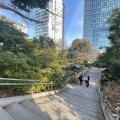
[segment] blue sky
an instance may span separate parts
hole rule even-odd
[[[63,0],[63,4],[65,5],[65,22],[64,26],[65,30],[64,29],[65,33],[64,31],[65,44],[66,46],[70,46],[70,45],[74,39],[78,38],[82,38],[83,34],[83,23],[84,7],[84,0]],[[21,17],[20,17],[14,13],[10,12],[9,11],[0,9],[0,14],[2,14],[10,18],[23,23],[26,24],[26,22],[21,19]],[[27,32],[30,38],[34,37],[35,35],[35,28],[34,23],[30,22],[27,21],[28,24],[27,25]],[[33,11],[31,15],[30,13],[30,17],[34,18],[34,13]]]
[[[65,43],[68,45],[70,45],[73,40],[77,38],[82,38],[83,34],[83,23],[84,7],[84,0],[63,0],[63,2],[65,6]]]

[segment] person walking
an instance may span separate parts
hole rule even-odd
[[[86,87],[87,86],[88,87],[89,86],[89,82],[90,78],[88,75],[86,80],[85,78]]]
[[[83,81],[83,77],[82,73],[79,77],[80,85],[82,85]]]

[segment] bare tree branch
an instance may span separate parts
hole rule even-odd
[[[62,17],[57,14],[50,11],[46,8],[45,10],[53,15],[60,17]]]
[[[27,17],[19,12],[19,11],[16,10],[4,5],[1,3],[0,4],[0,8],[2,9],[9,10],[15,13],[24,18],[34,22],[41,23],[42,25],[42,21],[37,20]]]

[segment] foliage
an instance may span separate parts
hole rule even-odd
[[[115,45],[120,44],[120,32],[119,34],[120,26],[119,28],[120,22],[120,9],[116,8],[118,9],[114,9],[112,13],[112,14],[108,20],[108,24],[111,26],[109,26],[109,30],[110,34],[109,37],[108,37],[112,45]]]
[[[49,0],[31,0],[27,1],[23,0],[10,0],[11,4],[12,2],[13,7],[18,7],[20,9],[25,11],[26,12],[30,12],[30,10],[34,8],[38,8],[45,9],[47,5]]]
[[[96,60],[96,64],[100,67],[108,68],[101,74],[104,74],[104,78],[102,79],[101,80],[101,84],[103,88],[105,95],[108,96],[109,100],[111,101],[114,106],[118,106],[118,104],[115,104],[120,102],[120,94],[119,94],[120,89],[119,85],[120,87],[120,46],[119,48],[120,44],[120,26],[119,28],[120,24],[120,9],[117,9],[113,10],[111,17],[108,19],[109,27],[109,37],[108,37],[111,43],[111,46],[106,49],[106,52],[99,56],[97,62]]]
[[[84,64],[84,61],[89,61],[89,56],[91,52],[92,49],[90,41],[89,41],[85,39],[75,39],[72,43],[71,47],[69,49],[67,57],[68,57],[69,61],[72,61],[74,65],[75,64]]]
[[[0,46],[0,77],[24,79],[35,79],[42,80],[45,82],[57,81],[61,81],[65,80],[65,78],[63,72],[64,67],[65,69],[66,56],[65,51],[61,49],[57,50],[55,46],[53,40],[48,37],[44,36],[40,36],[38,39],[34,38],[33,40],[26,40],[28,39],[24,37],[26,36],[25,34],[20,32],[14,28],[9,24],[6,23],[2,21],[3,26],[2,24],[4,30],[0,32],[0,39],[2,43],[3,41],[3,46]],[[35,90],[36,88],[39,92],[41,90],[39,89],[45,90],[45,89],[50,87],[50,85],[39,85],[34,88]],[[27,90],[31,89],[29,88],[31,87],[26,87]],[[7,35],[7,39],[6,41],[6,37]],[[2,29],[1,26],[0,29]],[[19,88],[22,89],[24,88]]]
[[[108,20],[109,26],[109,34],[110,32],[108,39],[109,37],[110,43],[111,41],[111,46],[107,48],[105,53],[104,53],[98,58],[97,63],[99,66],[100,67],[104,67],[108,68],[111,75],[112,75],[113,79],[116,77],[119,79],[120,77],[120,68],[119,70],[120,66],[120,46],[119,48],[120,44],[120,26],[119,28],[120,24],[120,11],[119,9],[115,9],[115,11],[114,9],[111,16]]]
[[[104,87],[104,91],[105,95],[106,95],[114,106],[120,106],[119,104],[120,102],[120,88],[119,84],[114,81],[110,81],[106,83],[106,87]]]
[[[85,52],[89,53],[91,50],[91,45],[90,41],[89,41],[86,39],[76,39],[72,42],[71,49],[74,50],[78,50],[80,52]]]
[[[0,20],[0,42],[3,42],[3,47],[1,47],[5,50],[3,51],[8,51],[9,50],[15,53],[17,53],[19,51],[20,45],[27,43],[26,42],[26,38],[24,37],[28,36],[26,34],[19,31],[20,30],[15,29],[11,23]]]
[[[34,38],[35,43],[39,45],[37,47],[41,49],[48,48],[50,47],[51,48],[55,47],[55,45],[53,41],[50,37],[43,36],[39,36],[38,40],[37,38]]]
[[[5,77],[16,78],[27,78],[25,77],[26,75],[26,71],[29,66],[27,63],[27,60],[31,59],[29,58],[22,53],[18,53],[17,56],[15,53],[11,52],[1,52],[0,55],[0,73],[1,77]]]
[[[65,75],[67,77],[73,76],[74,75],[74,71],[72,70],[70,70],[66,72]]]
[[[13,39],[17,38],[15,39],[19,40],[18,43],[20,42],[22,43],[23,42],[22,39],[24,40],[27,35],[26,34],[21,32],[13,27],[12,23],[1,20],[0,21],[0,32],[1,30],[0,37],[0,42],[2,42],[2,41],[7,39],[11,39],[15,38]],[[21,37],[21,41],[20,40]]]

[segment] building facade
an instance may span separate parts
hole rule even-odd
[[[18,30],[24,33],[27,33],[27,29],[25,25],[12,19],[0,14],[0,18],[1,20],[9,22],[13,24],[13,28],[14,27]]]
[[[36,20],[42,21],[42,23],[36,23],[35,26],[35,37],[38,38],[40,36],[47,36],[53,39],[54,42],[62,47],[63,47],[64,43],[64,6],[62,2],[62,0],[50,0],[48,6],[48,8],[50,12],[45,11],[47,10],[37,8],[35,12],[35,16]],[[51,12],[54,14],[49,13]]]
[[[110,16],[112,12],[113,9],[116,8],[120,7],[120,0],[85,0],[84,9],[84,22],[83,37],[89,39],[92,43],[94,48],[100,50],[100,48],[106,48],[104,47],[111,45],[109,44],[108,35],[109,35],[108,28],[107,20]]]

